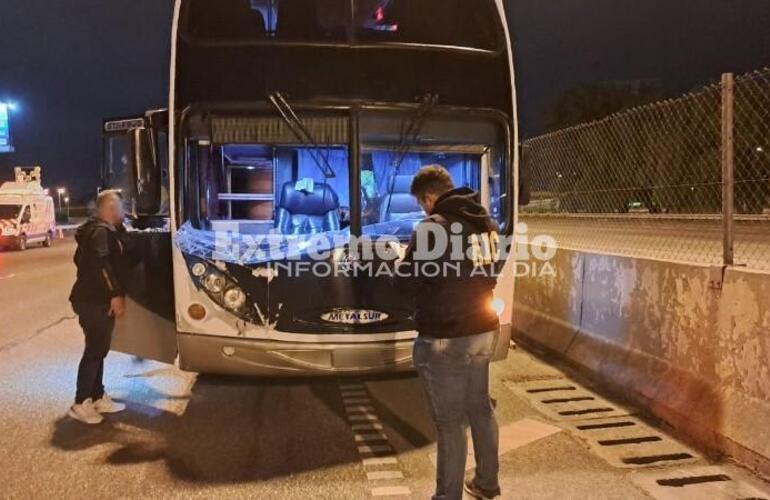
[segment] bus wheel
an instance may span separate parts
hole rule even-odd
[[[43,243],[43,246],[48,248],[52,247],[53,243],[53,238],[52,233],[48,232],[45,239]]]
[[[17,243],[17,247],[18,251],[25,251],[27,248],[27,239],[26,235],[20,235]]]

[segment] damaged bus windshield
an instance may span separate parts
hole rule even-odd
[[[340,235],[361,234],[374,237],[385,236],[407,242],[418,222],[426,217],[410,191],[412,179],[421,167],[438,164],[450,171],[456,187],[468,187],[479,193],[482,202],[503,229],[508,224],[509,202],[507,163],[508,137],[504,124],[493,117],[474,117],[459,112],[433,111],[411,138],[403,133],[415,115],[413,111],[364,111],[359,114],[358,175],[351,175],[349,116],[306,116],[301,119],[313,140],[312,145],[299,141],[280,117],[213,118],[211,140],[200,141],[189,149],[190,199],[189,219],[194,229],[216,234],[253,235],[278,234],[292,240],[310,240],[311,235]],[[360,220],[360,227],[352,227],[355,220]]]
[[[297,236],[336,232],[350,227],[350,191],[347,126],[347,117],[307,117],[302,121],[316,142],[310,145],[298,140],[284,121],[277,117],[255,117],[251,118],[215,118],[213,122],[213,142],[192,148],[190,152],[190,170],[200,201],[194,218],[199,218],[199,228],[217,232],[228,231],[240,234],[275,234]]]
[[[425,216],[410,190],[413,177],[423,166],[440,165],[449,171],[456,187],[467,187],[479,193],[481,200],[501,227],[506,227],[509,197],[506,178],[507,140],[505,128],[493,118],[471,118],[460,113],[445,113],[435,112],[420,126],[417,136],[411,138],[404,135],[404,120],[409,118],[402,113],[388,112],[368,112],[363,114],[361,121],[361,163],[362,221],[364,234],[394,236],[405,242],[411,237],[413,229]]]

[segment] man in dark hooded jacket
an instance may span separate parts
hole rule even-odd
[[[403,263],[411,266],[415,288],[415,318],[419,335],[414,346],[414,361],[427,395],[438,436],[437,487],[434,500],[461,500],[464,489],[475,498],[486,499],[500,496],[498,477],[498,429],[489,393],[489,364],[498,339],[499,319],[492,306],[499,257],[497,226],[480,203],[478,193],[466,188],[455,189],[451,176],[443,167],[436,165],[422,168],[413,180],[411,192],[429,217],[416,228]],[[466,426],[470,422],[477,466],[474,478],[464,483],[467,449]]]
[[[97,199],[96,216],[78,228],[76,239],[78,246],[74,259],[77,269],[77,278],[70,295],[70,300],[85,335],[85,347],[78,371],[75,403],[69,410],[70,417],[89,424],[99,424],[103,419],[101,414],[121,412],[125,406],[112,400],[105,392],[102,381],[105,356],[109,353],[115,319],[121,317],[125,310],[125,287],[128,264],[125,246],[121,240],[122,223],[124,216],[121,197],[116,191],[102,191]]]

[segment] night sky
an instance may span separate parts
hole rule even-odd
[[[11,176],[10,164],[44,165],[44,183],[50,186],[66,185],[80,195],[96,192],[101,152],[101,123],[103,118],[138,114],[149,108],[166,106],[169,28],[172,6],[171,0],[3,0],[0,23],[0,98],[19,102],[20,110],[12,117],[16,154],[0,158],[0,180]],[[633,80],[656,80],[673,92],[683,92],[716,79],[722,71],[744,72],[770,65],[770,0],[508,0],[515,44],[523,133],[529,137],[542,131],[546,113],[564,90],[587,83]]]

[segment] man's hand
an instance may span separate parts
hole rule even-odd
[[[125,297],[113,297],[110,302],[110,306],[109,315],[117,319],[122,318],[125,313]]]

